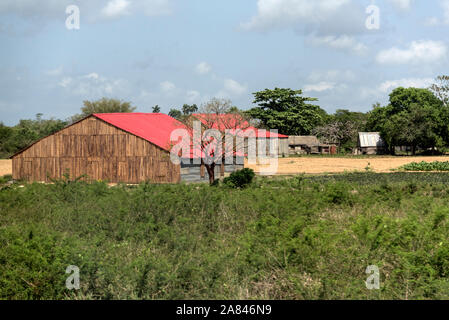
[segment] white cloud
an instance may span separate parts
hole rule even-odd
[[[355,40],[355,38],[347,35],[340,36],[332,36],[318,37],[312,36],[308,38],[309,42],[315,45],[325,45],[335,49],[348,50],[355,52],[353,53],[361,54],[365,53],[368,49],[368,47],[362,43]]]
[[[248,22],[241,25],[245,28],[252,30],[264,30],[272,28],[289,26],[300,22],[307,23],[319,23],[327,20],[338,10],[351,1],[349,0],[323,0],[319,1],[299,0],[258,0],[257,6],[258,8],[258,13]]]
[[[424,25],[429,26],[438,26],[440,24],[440,20],[436,17],[429,17],[431,18],[427,18],[424,22]]]
[[[315,71],[310,74],[307,79],[311,82],[316,83],[322,81],[333,82],[352,81],[356,80],[356,75],[350,70],[330,70],[326,71]]]
[[[437,26],[445,24],[449,24],[449,0],[440,0],[440,5],[443,15],[442,19],[441,19],[437,17],[430,17],[425,20],[424,23],[427,26]]]
[[[101,11],[102,15],[109,18],[113,18],[129,14],[129,10],[130,2],[126,0],[112,0],[107,3],[107,4]]]
[[[100,18],[114,18],[130,14],[143,14],[149,16],[170,15],[173,10],[172,0],[99,0],[95,1],[87,0],[41,0],[37,1],[33,0],[0,0],[0,13],[13,14],[18,16],[27,20],[39,21],[44,23],[51,19],[62,20],[65,16],[65,10],[68,5],[75,5],[79,6],[84,23],[94,22]]]
[[[303,91],[306,92],[321,92],[333,89],[335,87],[335,83],[323,81],[315,84],[313,84],[305,85]]]
[[[443,0],[440,2],[443,10],[444,18],[444,22],[445,24],[449,24],[449,0]]]
[[[10,13],[18,15],[22,17],[31,18],[43,17],[46,18],[51,17],[55,17],[58,11],[64,13],[66,6],[70,4],[71,0],[43,0],[39,1],[27,0],[2,0],[0,3],[0,13]]]
[[[425,41],[413,41],[406,50],[395,47],[379,52],[376,59],[379,64],[416,64],[437,62],[445,57],[447,53],[447,47],[442,41],[423,40]]]
[[[145,15],[150,16],[170,15],[173,11],[172,4],[171,0],[140,0],[136,3],[135,8],[139,11],[141,10]]]
[[[194,90],[189,90],[191,91],[187,91],[186,96],[189,103],[198,102],[198,99],[199,101],[201,95],[200,94],[199,92]]]
[[[366,15],[365,11],[366,7],[359,1],[346,0],[257,0],[257,13],[246,22],[241,24],[241,28],[245,30],[263,32],[267,32],[286,29],[290,29],[301,35],[319,37],[364,34],[368,32],[365,26]]]
[[[60,67],[53,69],[45,71],[45,74],[49,76],[57,76],[61,75],[63,71],[63,67],[61,65]]]
[[[93,79],[97,80],[101,77],[96,73],[91,73],[85,76],[84,77],[88,79]]]
[[[389,0],[394,6],[401,10],[407,10],[411,8],[412,0]]]
[[[64,88],[67,88],[72,82],[72,78],[70,77],[66,77],[62,79],[58,84],[60,86]]]
[[[94,72],[89,74],[81,76],[73,77],[68,76],[63,78],[58,84],[61,87],[69,91],[73,94],[82,96],[87,97],[99,97],[109,95],[114,95],[120,93],[125,93],[127,86],[127,81],[122,79],[111,79],[101,76],[97,73]]]
[[[168,92],[174,90],[176,88],[175,84],[171,83],[173,82],[167,81],[165,81],[160,83],[160,87],[163,92]]]
[[[211,66],[206,62],[201,62],[196,66],[195,71],[199,74],[206,74],[210,72],[211,70]]]
[[[410,88],[408,87],[421,88],[428,88],[433,82],[434,84],[434,79],[430,78],[402,78],[404,79],[394,80],[390,80],[386,81],[379,85],[378,89],[382,92],[385,93],[389,92],[394,89],[399,87]]]
[[[240,95],[246,92],[247,90],[247,86],[245,85],[243,85],[232,79],[225,79],[224,82],[224,90],[232,95]]]

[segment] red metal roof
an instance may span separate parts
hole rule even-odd
[[[165,114],[159,113],[103,113],[101,114],[92,114],[96,117],[116,127],[142,138],[156,145],[165,150],[170,151],[171,147],[178,142],[175,141],[171,142],[170,139],[171,133],[177,129],[187,128],[181,122]],[[239,128],[234,129],[239,135],[242,134],[248,130],[254,130],[257,138],[263,136],[260,130],[242,123],[244,129],[238,132]],[[270,138],[287,138],[286,135],[270,133],[270,131],[266,131],[265,137]],[[190,153],[190,157],[204,157],[204,151],[198,150],[193,150],[193,147]],[[195,115],[199,120],[206,115]],[[221,123],[219,126],[219,130],[224,130]],[[223,119],[229,115],[221,115]]]
[[[224,132],[227,128],[232,133],[237,135],[242,136],[250,132],[254,132],[256,138],[262,138],[260,137],[271,138],[288,138],[288,136],[282,134],[269,132],[271,131],[266,129],[264,135],[264,130],[258,129],[250,125],[247,121],[243,119],[237,114],[193,114],[193,116],[203,123],[210,127]]]
[[[186,128],[181,122],[165,114],[159,113],[104,113],[102,114],[92,114],[96,117],[112,125],[146,140],[156,145],[165,150],[170,151],[170,136],[173,130],[182,128]]]

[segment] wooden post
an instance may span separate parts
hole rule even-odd
[[[225,165],[223,161],[220,166],[221,171],[220,173],[221,177],[224,177],[225,169]]]
[[[200,168],[200,174],[201,178],[204,178],[205,176],[205,166],[203,162],[202,161]]]

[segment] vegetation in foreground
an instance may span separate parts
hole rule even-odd
[[[244,189],[235,189],[223,184],[213,187],[206,185],[164,185],[142,184],[136,187],[123,186],[109,187],[104,183],[59,181],[55,184],[3,185],[0,192],[0,298],[5,299],[356,299],[449,299],[449,173],[404,173],[376,174],[367,172],[332,176],[281,178],[259,178]],[[80,268],[80,291],[70,291],[65,287],[66,267],[73,264]],[[365,271],[370,264],[380,267],[381,290],[367,290],[364,282],[368,276]]]
[[[402,166],[398,169],[408,171],[449,171],[449,163],[448,161],[442,162],[438,161],[430,162],[426,162],[424,161],[419,163],[415,162],[410,163]]]

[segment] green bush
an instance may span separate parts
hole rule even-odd
[[[224,179],[224,184],[234,188],[244,188],[251,184],[255,176],[255,174],[253,170],[248,168],[244,168],[244,169],[236,171],[230,174],[230,176]]]
[[[449,171],[449,161],[443,162],[436,161],[432,162],[426,162],[424,161],[419,163],[415,162],[404,165],[399,168],[399,170],[410,171]]]

